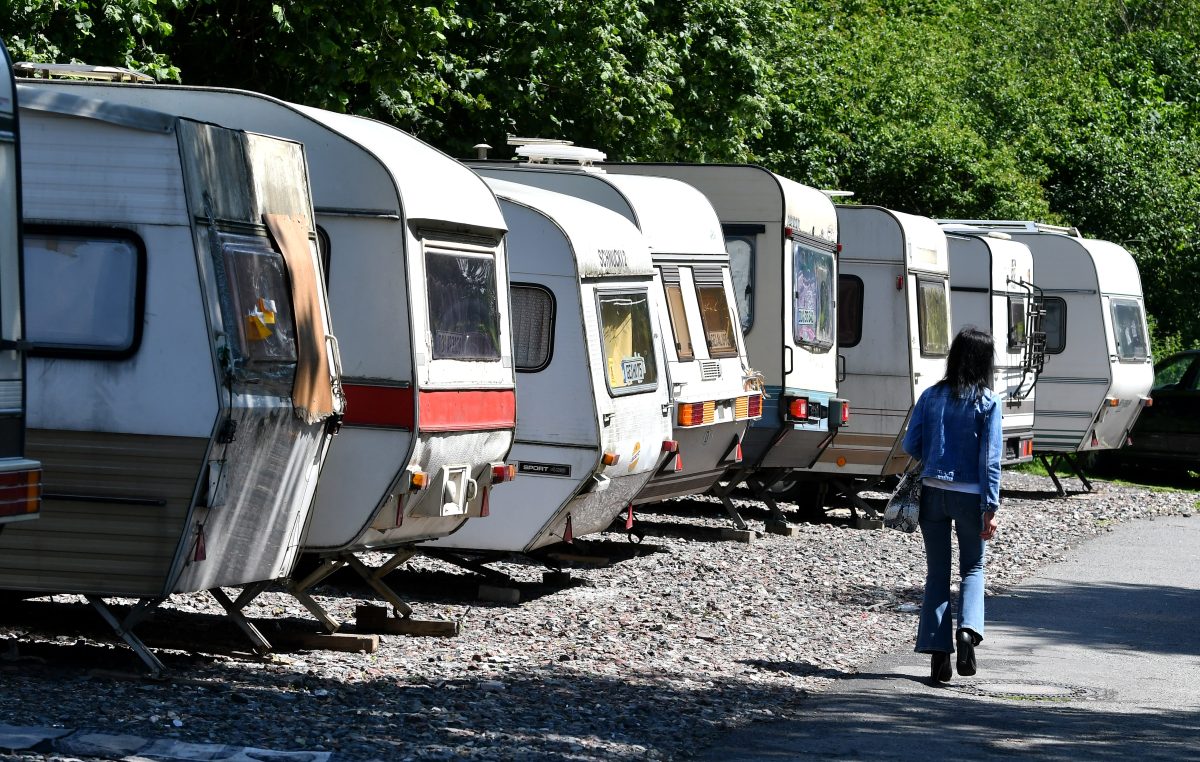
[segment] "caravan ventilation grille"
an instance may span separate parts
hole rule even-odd
[[[721,371],[720,364],[715,361],[700,361],[701,381],[713,381],[721,378]]]

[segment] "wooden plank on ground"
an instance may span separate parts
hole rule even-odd
[[[442,620],[420,619],[413,617],[398,617],[390,616],[386,607],[369,605],[357,605],[355,612],[356,629],[363,633],[395,634],[416,636],[439,637],[453,637],[461,634],[461,622],[454,620]]]

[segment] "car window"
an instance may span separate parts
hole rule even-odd
[[[1184,377],[1194,358],[1190,356],[1183,356],[1167,360],[1156,369],[1153,385],[1153,390],[1176,388]],[[1196,384],[1193,379],[1193,389]]]

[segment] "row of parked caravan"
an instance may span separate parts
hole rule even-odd
[[[753,166],[605,164],[601,153],[550,141],[526,141],[514,162],[459,162],[387,124],[239,91],[45,76],[31,77],[0,92],[5,239],[0,302],[3,324],[4,441],[18,477],[0,483],[0,494],[21,494],[21,519],[0,536],[0,590],[83,594],[154,670],[161,667],[131,629],[171,593],[210,591],[258,647],[270,646],[241,612],[265,587],[282,584],[331,632],[340,625],[308,592],[333,572],[350,566],[402,615],[410,613],[384,576],[418,551],[470,565],[498,554],[532,551],[633,520],[635,506],[707,490],[718,495],[738,523],[729,490],[746,483],[777,512],[776,497],[819,511],[832,490],[870,511],[857,492],[901,471],[909,461],[898,445],[916,395],[941,377],[952,333],[963,324],[986,327],[997,337],[995,388],[1005,401],[1006,461],[1120,446],[1146,399],[1152,373],[1137,267],[1123,248],[1032,223],[940,222],[870,206],[835,205],[830,196]],[[109,606],[113,597],[138,599],[132,610]],[[365,565],[367,551],[387,553],[383,565]],[[22,424],[21,349],[28,382]],[[24,283],[24,337],[18,287]]]

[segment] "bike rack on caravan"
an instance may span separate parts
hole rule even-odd
[[[470,518],[488,515],[490,486],[510,478],[505,460],[512,444],[516,413],[503,218],[495,197],[480,178],[458,162],[404,132],[377,121],[297,105],[248,91],[193,87],[56,82],[56,86],[98,94],[136,105],[164,104],[194,117],[302,141],[307,146],[316,216],[343,365],[347,410],[318,486],[313,517],[304,539],[304,551],[321,556],[314,570],[301,572],[289,589],[331,633],[341,625],[307,592],[340,568],[350,566],[404,619],[412,610],[382,579],[414,554],[416,542],[451,534]],[[391,557],[380,567],[367,567],[356,554],[366,551],[391,551]]]
[[[641,163],[603,165],[611,173],[664,176],[685,182],[700,190],[713,206],[721,221],[744,339],[751,366],[763,376],[765,396],[761,418],[753,422],[743,438],[743,461],[725,475],[727,482],[714,490],[739,529],[748,529],[727,495],[745,480],[769,507],[775,522],[786,523],[771,488],[800,468],[809,468],[830,443],[836,430],[849,418],[848,401],[838,398],[835,332],[838,236],[835,208],[828,195],[753,165],[700,165]],[[821,482],[802,481],[789,490],[788,497],[820,511]]]
[[[631,503],[637,505],[700,492],[712,486],[728,468],[742,461],[742,437],[751,420],[760,417],[762,398],[759,377],[748,365],[738,319],[727,254],[716,213],[701,193],[685,183],[667,178],[610,174],[593,166],[605,156],[598,151],[553,142],[518,146],[516,152],[526,160],[516,165],[508,162],[470,163],[480,175],[546,188],[590,201],[622,215],[640,229],[651,249],[658,284],[654,290],[667,362],[667,380],[671,387],[674,451],[657,452],[654,475]]]
[[[1140,275],[1133,257],[1121,245],[1083,237],[1076,229],[1023,221],[948,220],[944,222],[1003,232],[1029,247],[1033,255],[1035,284],[1044,294],[1045,367],[1038,380],[1035,414],[1034,451],[1051,475],[1060,495],[1066,495],[1055,470],[1066,464],[1088,489],[1092,488],[1076,462],[1077,453],[1123,447],[1140,411],[1149,403],[1153,369]]]
[[[952,331],[955,335],[968,326],[990,331],[995,343],[994,374],[991,386],[1002,402],[1002,427],[1004,442],[1002,466],[1033,460],[1034,419],[1036,384],[1045,359],[1045,334],[1041,325],[1043,314],[1041,291],[1034,284],[1033,256],[1026,245],[1013,240],[1005,233],[943,225],[948,238],[952,303]]]
[[[0,531],[8,524],[37,518],[39,514],[42,476],[40,463],[25,458],[25,358],[23,337],[21,207],[19,156],[19,123],[15,97],[16,93],[8,51],[0,42],[0,183]]]
[[[875,206],[837,205],[838,231],[842,243],[838,291],[838,345],[841,380],[839,393],[855,402],[854,418],[842,428],[811,470],[849,498],[856,517],[858,508],[874,519],[875,511],[857,493],[903,471],[911,459],[900,446],[911,409],[919,395],[942,378],[951,338],[947,238],[935,221]]]
[[[288,575],[299,552],[324,456],[342,408],[325,291],[322,284],[303,145],[199,122],[172,114],[24,85],[17,87],[22,124],[26,312],[29,359],[28,447],[43,462],[45,486],[41,520],[12,526],[0,538],[0,588],[45,594],[81,593],[156,674],[164,667],[131,631],[170,594],[209,590],[259,650],[271,646],[240,613],[267,585]],[[125,615],[118,615],[105,599],[114,596],[140,599]],[[234,602],[219,588],[246,586]]]
[[[525,552],[607,529],[653,475],[663,452],[673,449],[670,392],[662,351],[651,251],[639,230],[625,218],[594,203],[533,187],[489,178],[488,183],[500,200],[508,231],[518,405],[516,441],[511,454],[521,478],[492,497],[492,509],[504,522],[470,522],[456,533],[426,545],[431,554],[487,574],[479,563],[463,562],[463,553]]]

